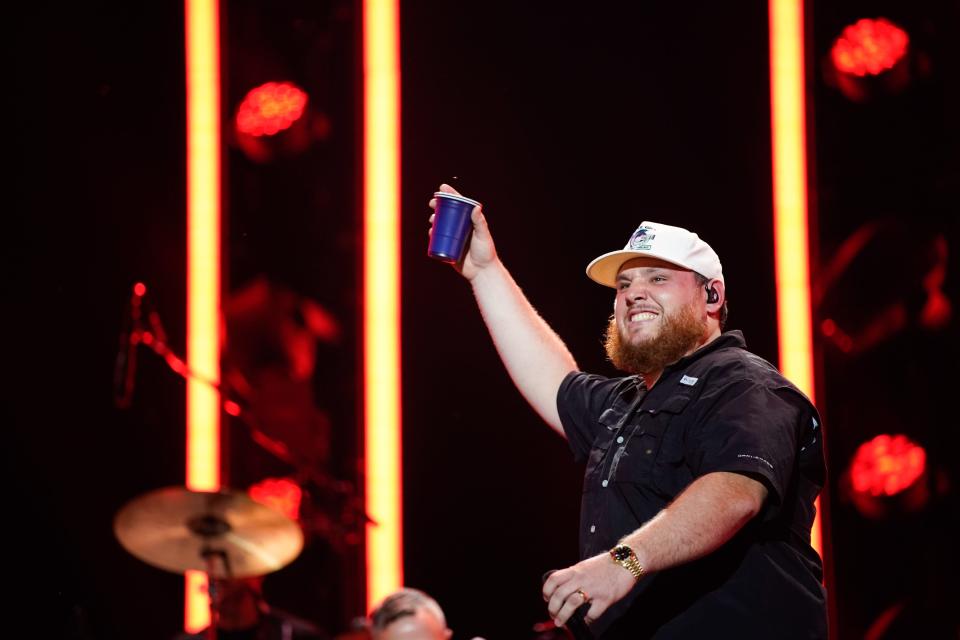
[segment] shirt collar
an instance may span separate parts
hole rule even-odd
[[[661,379],[668,374],[678,369],[685,369],[695,362],[708,354],[721,349],[730,348],[737,348],[746,349],[746,344],[741,330],[732,330],[723,333],[714,340],[674,363],[665,367],[660,377]]]

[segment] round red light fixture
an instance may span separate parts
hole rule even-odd
[[[855,492],[876,497],[893,496],[911,487],[923,474],[926,468],[926,452],[921,446],[913,442],[903,435],[892,435],[882,434],[863,444],[858,448],[853,458],[850,471],[852,486]]]
[[[308,100],[307,94],[292,82],[268,82],[253,89],[246,95],[237,110],[236,121],[237,129],[240,133],[257,137],[274,135],[291,127],[304,113]]]
[[[831,56],[834,65],[839,72],[860,77],[879,75],[891,69],[906,55],[909,43],[909,36],[903,29],[883,18],[872,19],[864,18],[845,28],[832,47]]]
[[[298,520],[302,496],[302,490],[298,484],[289,478],[266,478],[249,487],[248,493],[252,499],[279,512],[293,520]]]

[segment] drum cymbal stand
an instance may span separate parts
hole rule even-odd
[[[217,640],[217,627],[220,620],[220,587],[215,577],[218,573],[217,568],[217,561],[219,560],[223,568],[224,579],[229,580],[233,578],[228,554],[223,550],[204,545],[201,550],[201,554],[207,566],[208,593],[210,612],[210,623],[206,633],[207,640]]]

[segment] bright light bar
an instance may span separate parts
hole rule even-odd
[[[400,214],[399,191],[400,170],[399,31],[398,0],[363,0],[364,129],[363,194],[364,201],[363,280],[364,302],[363,320],[364,350],[366,511],[374,522],[366,527],[366,593],[368,609],[403,583],[402,558],[400,351],[400,271],[399,232]]]
[[[815,396],[809,269],[805,104],[804,39],[803,0],[770,0],[769,8],[774,217],[774,234],[780,364],[781,371],[813,400]],[[819,498],[816,519],[811,533],[812,545],[822,557],[822,541]]]
[[[219,5],[217,0],[185,0],[186,44],[187,152],[187,364],[190,370],[209,380],[219,380],[220,236],[220,132]],[[186,487],[192,490],[213,491],[220,489],[220,410],[219,393],[203,382],[187,379],[186,450]],[[195,633],[210,624],[205,574],[189,571],[186,578],[185,609],[185,630]]]

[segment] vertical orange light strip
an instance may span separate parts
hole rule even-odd
[[[810,299],[806,151],[804,41],[803,0],[770,0],[769,8],[774,217],[774,235],[780,363],[781,371],[813,400],[815,391],[813,370],[812,327]],[[813,547],[822,555],[821,519],[818,499],[817,516],[811,534]]]
[[[363,0],[364,141],[363,181],[364,223],[363,296],[366,509],[373,522],[366,527],[366,592],[368,609],[402,584],[401,408],[400,399],[400,256],[399,245],[400,115],[399,0]]]
[[[187,165],[187,361],[190,370],[209,380],[219,380],[220,240],[220,117],[219,8],[218,0],[185,0],[186,42]],[[220,404],[218,392],[203,381],[187,379],[186,450],[186,487],[191,490],[214,491],[220,489]],[[188,572],[185,589],[185,630],[196,633],[210,622],[205,574],[198,572]]]

